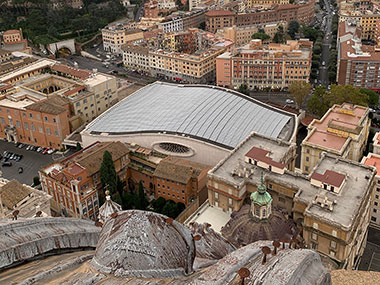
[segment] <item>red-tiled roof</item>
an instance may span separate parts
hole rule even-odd
[[[285,169],[285,164],[280,163],[275,161],[271,158],[268,156],[269,152],[269,151],[260,148],[254,147],[251,148],[251,149],[245,156],[249,158],[255,159],[255,160],[267,163],[269,165],[283,169],[284,167]]]
[[[5,35],[17,33],[21,33],[20,30],[8,30],[4,32],[3,35]]]
[[[228,16],[235,15],[235,13],[231,11],[225,10],[212,10],[214,11],[210,11],[204,14],[207,16]]]
[[[68,74],[74,77],[76,77],[82,80],[84,80],[88,78],[91,74],[89,71],[78,69],[73,68],[66,65],[60,64],[56,64],[51,67],[52,70],[66,74]]]
[[[336,187],[340,187],[342,184],[345,178],[345,175],[330,170],[326,170],[324,174],[320,174],[315,172],[312,174],[311,178],[322,182],[327,184],[332,185]]]

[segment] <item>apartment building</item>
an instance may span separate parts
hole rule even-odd
[[[241,84],[246,84],[250,89],[274,88],[278,89],[290,86],[293,82],[300,81],[308,81],[310,77],[312,49],[312,42],[307,40],[287,41],[287,44],[273,44],[263,45],[261,40],[255,39],[247,45],[222,54],[216,60],[216,78],[218,86],[238,88]]]
[[[378,43],[378,39],[376,37],[376,32],[379,28],[380,22],[379,23],[380,18],[380,14],[362,14],[360,23],[361,31],[361,39],[368,40],[373,40]]]
[[[183,18],[178,16],[179,17],[172,17],[160,23],[158,23],[158,28],[162,30],[164,34],[165,33],[181,31],[183,30]]]
[[[223,160],[208,173],[208,189],[209,203],[214,209],[214,215],[218,216],[217,211],[221,212],[220,217],[223,218],[225,212],[237,211],[245,204],[246,197],[256,191],[262,176],[266,187],[272,198],[272,206],[286,210],[289,216],[297,225],[300,231],[300,235],[307,247],[315,250],[323,256],[328,257],[335,263],[337,267],[351,269],[355,268],[365,247],[370,216],[370,208],[372,191],[375,180],[375,169],[358,163],[343,159],[324,153],[310,176],[294,173],[295,145],[266,137],[252,134],[237,147]]]
[[[373,189],[372,199],[371,202],[370,219],[370,223],[377,225],[380,225],[380,205],[379,207],[380,199],[380,154],[370,153],[365,157],[364,156],[361,162],[361,163],[365,165],[374,167],[375,168],[377,172]],[[375,135],[377,136],[380,134],[378,133]]]
[[[341,85],[352,85],[359,88],[367,88],[376,90],[380,89],[380,50],[378,46],[361,44],[360,30],[359,32],[356,27],[348,25],[346,22],[339,22],[338,41],[338,52],[337,75],[337,82]]]
[[[4,32],[2,37],[3,39],[4,44],[7,44],[19,42],[23,40],[22,31],[20,30],[8,30]]]
[[[42,190],[52,196],[52,210],[58,213],[62,213],[66,216],[95,220],[99,213],[99,205],[98,192],[102,187],[100,180],[100,168],[102,163],[104,151],[109,151],[114,162],[116,172],[122,181],[127,181],[127,168],[129,161],[129,150],[122,142],[97,142],[89,146],[63,160],[54,163],[40,170],[39,174],[42,187]]]
[[[202,194],[199,192],[207,192],[206,186],[207,180],[207,173],[210,168],[209,166],[174,157],[168,157],[161,160],[154,171],[155,191],[155,197],[157,198],[161,197],[185,204],[187,206],[192,201]]]
[[[247,6],[247,8],[253,8],[258,6],[267,7],[271,7],[275,5],[284,5],[289,4],[289,0],[248,0],[246,4]]]
[[[315,13],[314,12],[315,0],[313,0],[306,3],[297,5],[293,4],[281,5],[277,5],[270,9],[266,8],[260,9],[259,8],[252,12],[242,13],[237,13],[225,10],[214,10],[210,11],[205,14],[206,30],[215,33],[217,30],[236,25],[237,27],[248,26],[259,24],[271,23],[281,21],[285,21],[289,23],[294,20],[304,24],[311,24],[314,20]]]
[[[0,48],[0,61],[1,67],[3,66],[2,62],[9,61],[12,57],[13,59],[12,53],[9,51],[4,50]]]
[[[369,132],[370,120],[368,116],[369,112],[369,108],[345,103],[341,105],[335,105],[329,109],[325,115],[319,120],[314,119],[308,127],[308,134],[301,144],[301,168],[302,172],[307,174],[312,172],[320,159],[322,152],[330,153],[342,158],[356,161],[360,161],[366,146]]]
[[[158,8],[161,10],[168,10],[173,9],[177,6],[176,5],[174,0],[156,0],[158,3]]]
[[[142,39],[144,38],[143,31],[139,29],[128,29],[121,24],[117,24],[115,25],[111,25],[104,28],[102,30],[103,47],[105,51],[107,51],[118,54],[122,54],[121,47],[127,43]]]
[[[126,46],[123,47],[123,59],[124,65],[146,71],[159,78],[194,83],[202,83],[213,82],[215,79],[215,58],[226,50],[232,47],[234,42],[220,38],[212,34],[196,29],[190,29],[185,32],[169,33],[163,34],[144,42]]]
[[[218,30],[217,35],[224,38],[229,39],[235,43],[235,47],[239,47],[248,44],[252,40],[252,36],[260,30],[262,29],[272,39],[277,32],[280,25],[285,30],[287,30],[287,22],[282,21],[275,23],[271,23],[259,25],[255,25],[239,27],[236,26],[228,27]]]
[[[158,1],[149,1],[144,4],[144,17],[149,18],[157,18],[159,13]]]
[[[224,52],[224,49],[215,48],[211,48],[200,54],[195,54],[191,55],[187,54],[180,54],[173,52],[166,52],[162,50],[155,51],[150,51],[149,58],[150,71],[152,75],[161,78],[192,83],[209,83],[215,80],[216,57]]]
[[[62,147],[62,142],[70,132],[69,119],[70,115],[69,102],[64,98],[58,96],[54,96],[44,99],[38,100],[21,92],[18,92],[12,95],[3,96],[0,100],[0,136],[11,142],[18,142],[59,149]]]

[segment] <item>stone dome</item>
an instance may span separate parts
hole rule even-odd
[[[129,210],[113,215],[117,217],[107,219],[101,232],[96,252],[91,262],[93,267],[103,273],[110,273],[116,276],[142,277],[145,278],[164,278],[182,276],[192,273],[195,254],[195,245],[191,232],[183,225],[170,218],[156,213],[134,210]]]
[[[225,226],[221,230],[222,235],[235,246],[238,247],[242,246],[261,240],[279,240],[284,237],[292,238],[298,235],[298,230],[293,222],[287,219],[281,211],[273,208],[272,212],[268,219],[262,220],[255,219],[252,215],[250,210],[251,206],[247,204],[242,206],[240,210],[231,214],[231,218]]]

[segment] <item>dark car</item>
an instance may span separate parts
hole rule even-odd
[[[23,168],[21,167],[18,168],[18,172],[19,174],[23,173]]]
[[[2,165],[3,167],[7,166],[8,167],[12,166],[12,163],[10,162],[3,162]]]
[[[20,161],[23,157],[23,155],[17,155],[16,162]]]

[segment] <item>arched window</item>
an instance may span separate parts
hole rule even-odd
[[[263,216],[265,219],[266,215],[266,211],[267,213],[265,206],[263,209]]]
[[[257,206],[255,206],[255,216],[260,217],[260,208]]]

